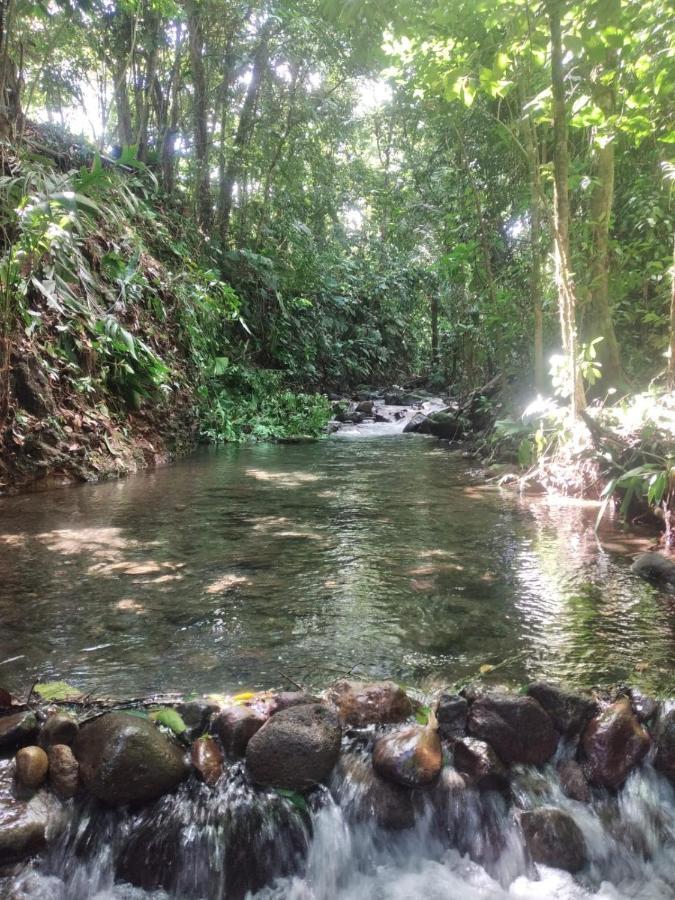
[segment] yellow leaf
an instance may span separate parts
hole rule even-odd
[[[233,696],[232,698],[233,702],[238,703],[242,703],[253,698],[255,696],[255,692],[243,692]]]
[[[488,664],[484,664],[482,665],[481,665],[479,670],[481,674],[485,674],[490,672],[495,668],[494,665]]]

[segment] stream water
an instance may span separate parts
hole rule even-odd
[[[317,687],[348,671],[361,678],[388,676],[425,690],[469,678],[484,664],[500,665],[494,678],[515,683],[541,676],[583,687],[627,682],[672,696],[675,600],[632,576],[630,558],[649,542],[610,523],[594,534],[595,508],[516,496],[467,476],[468,462],[432,439],[358,431],[314,445],[257,445],[206,451],[172,467],[116,483],[0,500],[0,684],[20,692],[36,680],[63,679],[93,694],[136,695],[157,690],[216,691],[301,684]],[[564,796],[554,767],[516,770],[511,806],[498,793],[457,790],[452,781],[416,797],[416,827],[387,833],[372,822],[362,778],[342,773],[309,796],[306,808],[276,794],[250,788],[241,763],[230,768],[213,791],[192,781],[143,811],[111,812],[68,804],[65,831],[43,861],[0,884],[0,896],[18,900],[158,900],[162,898],[296,900],[668,900],[675,898],[675,798],[672,786],[646,762],[615,796],[599,789],[587,805]],[[551,804],[568,810],[584,833],[590,861],[579,877],[528,863],[514,810]]]

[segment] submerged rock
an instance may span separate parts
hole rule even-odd
[[[56,713],[49,716],[48,717],[42,727],[39,737],[39,743],[41,747],[46,748],[55,744],[72,745],[76,738],[79,730],[78,723],[73,717],[63,713]]]
[[[249,708],[241,705],[234,705],[220,711],[212,721],[212,730],[219,737],[227,755],[233,757],[244,757],[250,738],[265,724],[265,718]]]
[[[191,754],[192,763],[199,777],[205,784],[212,786],[216,784],[223,772],[223,753],[214,739],[209,737],[203,737],[195,741],[192,747]]]
[[[454,746],[454,764],[457,771],[469,777],[472,783],[480,790],[493,790],[502,791],[506,789],[508,784],[508,777],[506,768],[490,745],[484,741],[474,738],[465,737],[458,740]]]
[[[551,719],[536,700],[530,697],[497,693],[479,697],[471,706],[468,722],[468,730],[471,735],[489,743],[505,763],[520,763],[540,765],[547,761],[554,753],[557,745],[557,735]]]
[[[79,787],[79,765],[70,746],[63,744],[54,744],[48,749],[49,769],[49,779],[52,790],[61,800],[68,800],[76,795]]]
[[[520,822],[528,850],[534,862],[564,870],[573,874],[583,868],[587,860],[587,851],[582,832],[569,814],[554,807],[542,807],[520,813]]]
[[[15,756],[15,778],[18,791],[24,795],[32,795],[46,780],[49,764],[47,755],[42,748],[35,746],[28,746],[20,749]]]
[[[249,740],[246,750],[246,763],[252,778],[256,783],[267,786],[305,792],[329,777],[339,757],[342,734],[337,714],[328,707],[318,704],[303,706],[296,706],[282,711],[271,717],[259,731]]]
[[[440,737],[444,740],[452,741],[465,735],[469,704],[465,698],[457,694],[443,693],[439,700],[436,713],[438,721]]]
[[[438,731],[438,724],[432,713],[428,726],[412,725],[377,739],[373,749],[373,767],[378,774],[387,780],[406,787],[417,787],[430,784],[437,779],[442,767],[443,760],[441,743]]]
[[[205,699],[196,699],[194,700],[184,701],[176,705],[176,710],[179,714],[185,723],[191,736],[197,737],[204,733],[208,728],[212,715],[218,711],[219,707],[216,703]]]
[[[30,800],[18,799],[12,796],[12,767],[6,763],[0,773],[0,866],[23,860],[44,848],[50,835],[58,832],[62,817],[61,804],[45,790],[40,790]],[[0,896],[3,891],[0,885]]]
[[[74,746],[74,752],[80,766],[80,773],[83,783],[93,796],[111,806],[145,803],[175,789],[186,776],[188,771],[181,749],[154,726],[149,720],[124,713],[108,713],[81,728]]]
[[[669,778],[672,783],[675,784],[675,708],[664,715],[659,724],[656,740],[657,750],[655,760],[655,767]]]
[[[38,724],[34,713],[29,710],[11,715],[0,717],[0,751],[12,750],[21,746],[30,745],[37,735],[38,729]]]
[[[568,737],[578,734],[583,730],[588,722],[597,712],[597,703],[593,700],[567,691],[555,685],[544,682],[536,682],[529,685],[527,689],[527,694],[535,699],[550,717],[557,731],[561,734]]]
[[[631,571],[635,574],[647,580],[675,591],[675,561],[657,552],[647,552],[638,556],[631,567]]]
[[[581,765],[574,760],[568,760],[559,767],[559,775],[562,788],[565,795],[580,802],[590,802],[591,798],[591,791]]]
[[[370,822],[375,821],[379,827],[389,830],[402,830],[413,827],[415,820],[415,814],[411,790],[381,778],[366,759],[355,754],[345,754],[340,759],[336,773],[336,791],[340,805],[346,810],[347,815],[359,821]]]
[[[649,735],[634,715],[629,699],[625,697],[612,704],[604,710],[589,723],[582,737],[583,750],[587,761],[585,766],[590,782],[598,786],[617,789],[622,785],[630,772],[645,756],[650,746]]]
[[[413,705],[409,697],[398,685],[391,681],[367,683],[346,680],[337,682],[328,692],[328,700],[337,707],[340,720],[344,725],[361,727],[373,724],[396,724],[404,721],[413,713]]]

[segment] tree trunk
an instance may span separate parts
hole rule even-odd
[[[148,130],[151,101],[151,95],[155,81],[159,48],[160,29],[163,21],[159,15],[154,15],[149,23],[148,28],[150,45],[148,49],[143,90],[142,89],[140,107],[138,111],[138,124],[136,142],[138,148],[137,157],[140,161],[145,162],[147,158],[148,140]]]
[[[432,371],[436,371],[439,363],[439,331],[438,327],[439,309],[439,300],[437,291],[434,290],[431,295],[430,304],[431,332],[431,367]]]
[[[204,42],[200,9],[196,0],[186,0],[189,51],[193,85],[193,128],[195,168],[195,208],[197,220],[202,229],[209,231],[212,221],[212,210],[208,152],[208,113],[206,72],[204,62]]]
[[[117,118],[117,132],[119,144],[123,147],[130,146],[133,142],[133,132],[127,82],[127,75],[128,61],[126,55],[119,63],[114,72],[114,93]]]
[[[671,390],[675,390],[675,242],[674,240],[673,259],[673,263],[671,271],[671,292],[670,315],[670,352],[668,366],[668,385]]]
[[[161,162],[162,182],[164,190],[169,196],[173,193],[175,185],[175,145],[178,132],[180,72],[180,66],[183,48],[184,32],[178,24],[175,52],[170,81],[166,99],[166,120],[161,127]]]
[[[571,415],[575,420],[586,405],[585,396],[578,359],[576,320],[577,299],[571,266],[569,231],[570,219],[569,196],[569,158],[561,22],[561,0],[547,0],[551,42],[551,75],[553,106],[554,159],[554,223],[555,271],[561,329],[562,346],[567,368],[567,391],[569,395]]]
[[[605,387],[617,387],[622,379],[619,350],[612,319],[609,297],[609,232],[614,190],[614,154],[615,134],[613,126],[603,130],[601,142],[598,133],[594,135],[596,146],[594,153],[596,182],[591,196],[590,207],[592,226],[592,245],[590,265],[590,280],[588,306],[584,318],[584,333],[587,343],[599,337],[604,338],[596,347],[598,360],[602,363],[602,379]],[[615,114],[616,98],[616,50],[610,48],[607,53],[605,64],[595,71],[593,99],[608,120]],[[620,0],[610,0],[610,5],[605,5],[602,26],[614,25],[619,18]]]

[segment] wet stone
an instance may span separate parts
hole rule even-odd
[[[583,730],[588,722],[597,713],[597,703],[593,700],[570,692],[546,682],[536,682],[529,685],[527,689],[528,695],[536,700],[553,721],[554,726],[559,733],[568,737],[578,734]]]
[[[542,807],[520,813],[520,822],[529,853],[534,862],[564,870],[573,874],[583,868],[587,860],[587,852],[582,832],[569,814],[554,807]]]
[[[468,722],[468,730],[471,735],[489,743],[497,753],[502,761],[508,764],[517,763],[540,765],[547,761],[554,753],[557,745],[557,735],[551,719],[536,700],[530,697],[508,694],[495,693],[478,698],[471,706]]]
[[[569,798],[586,803],[590,802],[591,798],[591,791],[581,765],[577,762],[573,760],[568,760],[559,767],[559,775],[563,791]]]
[[[469,705],[466,699],[459,695],[443,693],[439,700],[436,713],[439,726],[439,734],[443,740],[452,741],[464,736],[466,732],[466,725]]]
[[[21,746],[31,744],[37,735],[38,726],[35,714],[29,711],[25,711],[7,716],[0,717],[0,751],[12,750]]]
[[[54,794],[62,800],[68,800],[76,795],[79,787],[79,765],[70,746],[63,744],[54,744],[48,749],[49,769],[49,781]]]
[[[632,769],[641,762],[649,749],[651,741],[648,734],[634,714],[629,699],[624,697],[605,709],[589,723],[582,737],[582,746],[586,759],[585,770],[591,783],[603,787],[617,789],[623,784]]]
[[[218,736],[227,755],[234,758],[245,756],[248,743],[253,736],[263,725],[266,721],[265,717],[247,707],[239,705],[234,705],[220,711],[212,721],[211,727],[214,734]]]
[[[628,693],[634,713],[641,723],[646,723],[655,717],[659,709],[659,704],[657,700],[645,694],[637,688],[630,688]]]
[[[204,699],[197,699],[183,702],[176,704],[176,710],[182,718],[186,725],[191,736],[199,736],[208,730],[210,721],[213,714],[217,712],[219,708],[217,704]]]
[[[15,756],[15,777],[17,789],[20,795],[25,795],[29,796],[37,790],[44,782],[46,778],[49,764],[47,755],[44,750],[36,746],[28,746],[20,749]]]
[[[454,764],[457,771],[469,777],[472,783],[481,790],[493,790],[504,791],[508,785],[508,776],[506,768],[490,745],[484,741],[475,738],[465,737],[457,741],[454,746]]]
[[[61,713],[56,713],[49,716],[46,720],[41,729],[39,737],[39,743],[41,747],[46,748],[54,744],[72,745],[76,738],[79,730],[78,722],[71,716]]]
[[[411,790],[381,778],[373,768],[369,760],[355,754],[345,754],[340,759],[334,778],[336,796],[349,818],[368,823],[374,821],[382,828],[395,831],[407,829],[413,827],[415,820],[415,814]]]
[[[403,786],[412,788],[430,784],[437,779],[442,767],[443,761],[441,742],[437,730],[429,726],[414,725],[377,739],[373,749],[373,767],[379,775],[387,780]]]
[[[656,740],[657,750],[655,760],[655,767],[661,772],[669,778],[671,782],[675,785],[675,708],[664,715],[659,723]]]
[[[215,740],[209,737],[205,737],[194,741],[191,752],[191,761],[199,777],[205,784],[212,786],[216,784],[223,772],[223,753]]]
[[[345,726],[363,727],[372,724],[393,724],[405,721],[413,713],[413,705],[409,697],[398,685],[391,681],[367,683],[346,680],[337,682],[327,693],[328,700],[337,707],[340,720]]]

